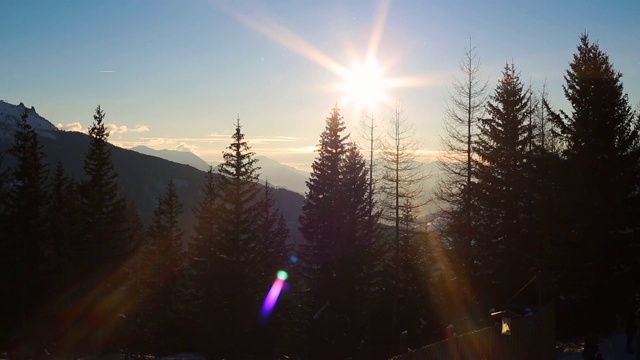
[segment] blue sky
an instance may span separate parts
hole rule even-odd
[[[107,123],[114,124],[110,141],[125,148],[143,144],[158,149],[190,149],[208,161],[220,161],[222,148],[229,144],[235,119],[239,114],[247,140],[257,153],[307,170],[329,111],[345,95],[329,87],[342,79],[317,58],[323,57],[348,68],[353,60],[364,60],[380,10],[386,3],[378,1],[241,1],[167,0],[94,1],[4,0],[0,20],[0,100],[34,106],[39,113],[55,124],[84,129],[91,124],[95,107],[100,104],[107,112]],[[425,153],[437,153],[448,86],[459,73],[458,64],[471,37],[481,59],[483,73],[493,90],[505,63],[514,61],[525,81],[538,88],[546,81],[555,107],[566,107],[562,94],[563,75],[576,48],[581,33],[585,31],[608,53],[617,70],[624,74],[623,80],[632,104],[640,100],[640,1],[541,0],[519,1],[389,1],[376,58],[386,70],[385,76],[422,79],[416,86],[386,90],[389,97],[401,101],[406,119],[413,124]],[[352,104],[344,104],[342,111],[351,134],[358,134],[359,115]],[[380,116],[391,113],[380,109]]]

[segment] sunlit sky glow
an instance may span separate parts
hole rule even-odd
[[[605,1],[566,0],[514,1],[332,1],[249,1],[223,2],[199,0],[75,1],[45,1],[27,0],[3,2],[0,20],[0,99],[33,107],[52,122],[74,130],[87,129],[96,105],[101,104],[113,129],[110,141],[124,147],[143,145],[158,149],[191,150],[208,161],[220,161],[222,150],[229,142],[238,113],[247,139],[256,153],[307,170],[332,105],[340,104],[349,131],[355,136],[359,131],[360,111],[373,105],[378,119],[391,114],[386,108],[398,99],[423,142],[422,154],[437,154],[447,87],[459,73],[458,65],[471,36],[481,59],[483,71],[493,89],[505,63],[514,61],[523,79],[538,88],[546,81],[555,107],[567,107],[562,95],[563,74],[577,46],[579,35],[586,30],[609,55],[617,70],[622,71],[625,89],[634,105],[640,98],[640,24],[637,20],[640,4],[637,0]],[[367,76],[364,82],[351,82],[365,73],[379,74],[378,78]],[[369,95],[361,98],[359,87],[364,86]]]

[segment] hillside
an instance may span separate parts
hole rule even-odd
[[[184,211],[181,221],[182,228],[189,234],[193,226],[194,220],[193,210],[199,201],[201,194],[200,187],[205,175],[203,171],[187,165],[110,145],[112,157],[118,177],[117,181],[128,199],[134,203],[144,223],[148,223],[152,216],[157,197],[164,189],[169,179],[173,179],[176,184],[178,192]],[[32,110],[34,115],[30,122],[40,136],[40,140],[50,168],[61,161],[68,174],[77,179],[83,176],[83,160],[89,144],[90,137],[84,133],[62,131],[55,128],[52,124]],[[15,106],[0,101],[0,154],[4,154],[3,168],[12,167],[15,161],[6,152],[12,146],[15,127],[15,111],[24,110],[24,105]],[[298,218],[301,211],[303,199],[302,195],[283,189],[276,189],[275,194],[276,202],[283,214],[292,233],[289,241],[296,242],[301,241],[298,232]]]
[[[286,165],[267,157],[259,155],[255,157],[258,161],[257,166],[259,166],[260,178],[262,182],[267,181],[275,187],[287,189],[301,194],[305,193],[307,189],[306,182],[308,180],[309,174]],[[130,149],[143,154],[154,156],[178,163],[189,165],[201,170],[205,171],[212,165],[215,172],[218,162],[208,163],[196,155],[190,152],[164,149],[160,150],[156,150],[145,146],[137,146]]]
[[[210,165],[202,159],[196,155],[190,152],[184,151],[169,150],[167,149],[157,150],[150,148],[146,146],[137,146],[130,149],[131,150],[143,154],[157,157],[161,158],[178,163],[183,164],[189,165],[195,168],[203,171],[207,171]]]

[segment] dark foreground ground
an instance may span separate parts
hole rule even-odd
[[[637,353],[639,350],[638,344],[634,342],[633,348],[634,354],[627,354],[625,349],[626,345],[626,333],[622,330],[618,330],[608,337],[599,339],[599,347],[604,360],[637,360]],[[566,342],[558,342],[556,345],[556,359],[561,360],[583,360],[582,351],[584,343],[584,339],[582,338]]]

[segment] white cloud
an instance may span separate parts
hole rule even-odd
[[[56,126],[58,129],[66,131],[82,132],[86,132],[83,129],[82,125],[78,122],[72,122],[74,123],[64,124],[58,123]]]
[[[141,133],[142,132],[149,132],[149,127],[145,125],[139,125],[134,128],[129,130],[131,132]]]
[[[195,153],[196,146],[192,144],[188,144],[184,142],[181,142],[181,143],[177,145],[175,149],[178,151],[189,152]]]
[[[125,125],[120,126],[113,124],[108,124],[104,126],[110,135],[117,134],[122,134],[128,132],[136,133],[149,132],[149,127],[145,125],[139,125],[133,128],[129,128]],[[78,122],[72,122],[74,123],[62,124],[57,124],[57,128],[65,131],[69,131],[82,132],[86,133],[88,130],[83,128],[82,124]]]
[[[120,133],[124,133],[128,131],[128,129],[126,125],[118,126],[114,124],[107,124],[106,123],[105,128],[109,133],[111,135],[117,134]]]

